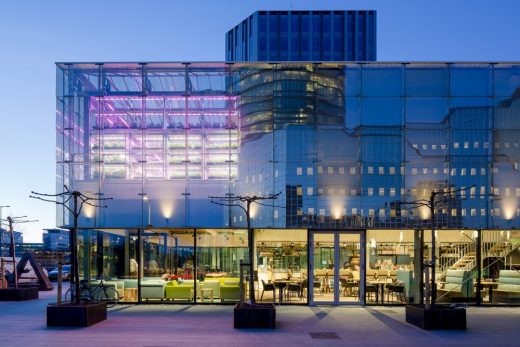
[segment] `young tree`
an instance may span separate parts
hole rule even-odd
[[[253,270],[254,272],[254,234],[251,225],[251,205],[255,204],[265,206],[272,207],[271,205],[267,205],[262,202],[276,200],[280,196],[281,192],[273,195],[263,196],[249,195],[239,196],[230,195],[226,196],[209,196],[211,203],[218,205],[229,207],[238,207],[245,213],[247,226],[248,238],[249,268],[249,295],[251,303],[255,303]]]
[[[77,235],[78,219],[84,205],[88,205],[94,207],[106,208],[106,205],[98,205],[91,202],[94,201],[101,201],[110,200],[113,198],[92,198],[78,191],[70,191],[68,187],[64,184],[64,192],[57,194],[45,194],[32,191],[30,197],[36,199],[61,205],[71,213],[73,217],[73,226],[70,230],[70,238],[71,260],[72,264],[71,268],[74,281],[74,300],[76,304],[80,304],[80,296],[78,260],[77,258],[78,250]],[[68,205],[72,199],[72,208]],[[63,201],[56,201],[60,198]],[[53,200],[49,198],[55,198]]]
[[[24,223],[37,222],[37,220],[26,220],[27,216],[21,216],[15,217],[9,216],[5,220],[1,220],[8,222],[3,224],[8,224],[10,236],[10,255],[12,258],[13,268],[14,282],[14,288],[18,288],[18,280],[17,267],[15,255],[16,253],[16,249],[14,229],[14,224],[20,224]]]
[[[447,205],[449,201],[458,198],[458,193],[469,190],[476,186],[472,186],[467,188],[453,190],[449,189],[446,191],[436,191],[435,189],[431,191],[429,199],[421,199],[409,202],[400,202],[401,205],[411,205],[412,209],[416,209],[425,207],[429,209],[430,214],[431,234],[431,260],[422,264],[426,268],[431,267],[431,290],[427,291],[426,296],[426,302],[428,306],[429,302],[434,307],[436,299],[436,234],[435,236],[436,224],[435,211],[440,207]]]

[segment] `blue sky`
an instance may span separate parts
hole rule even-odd
[[[55,189],[55,61],[220,61],[224,59],[224,33],[255,10],[320,9],[374,9],[378,11],[378,61],[520,61],[519,26],[520,1],[446,0],[381,0],[377,1],[289,0],[194,0],[190,1],[160,0],[134,1],[129,0],[47,1],[0,0],[0,204],[13,206],[4,210],[3,216],[27,215],[40,222],[21,226],[26,242],[41,242],[41,229],[55,226],[55,206],[27,198],[31,190],[53,193]]]

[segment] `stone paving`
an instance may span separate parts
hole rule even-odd
[[[108,320],[88,328],[46,328],[45,306],[56,298],[54,292],[40,292],[40,300],[21,302],[0,302],[0,346],[98,346],[102,347],[123,346],[163,347],[170,346],[243,346],[262,347],[285,346],[423,346],[520,346],[520,308],[468,307],[468,331],[424,331],[404,322],[404,307],[332,307],[282,306],[277,309],[277,330],[233,330],[233,306],[205,305],[194,306],[178,305],[121,305],[109,310]]]

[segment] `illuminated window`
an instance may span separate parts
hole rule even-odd
[[[457,172],[456,168],[452,168],[451,171],[451,176],[456,176],[456,172]]]
[[[350,175],[355,175],[356,173],[356,168],[354,167],[350,167]]]
[[[374,217],[375,215],[375,210],[373,209],[369,209],[369,217]]]
[[[400,173],[401,175],[405,175],[405,168],[406,167],[402,166],[400,168]]]
[[[427,150],[428,148],[429,147],[425,144],[423,144],[422,147],[423,150]]]
[[[302,186],[297,186],[297,196],[302,196],[303,194]]]
[[[313,195],[313,187],[307,187],[307,195]]]
[[[391,197],[395,197],[396,193],[396,189],[394,188],[390,188],[390,195]]]
[[[314,215],[314,208],[310,207],[308,209],[308,215]]]
[[[459,143],[457,142],[456,142],[453,144],[453,148],[456,149],[460,148],[459,147]]]
[[[466,174],[466,168],[461,168],[461,173],[460,174],[461,176],[465,176]]]
[[[353,196],[356,196],[357,194],[357,192],[355,188],[351,188],[350,190],[350,194]]]
[[[496,216],[500,216],[501,212],[500,213],[500,208],[495,208],[494,211],[494,215]]]
[[[475,176],[476,174],[476,169],[475,168],[471,168],[470,173],[471,176]]]
[[[472,208],[474,209],[471,209],[471,216],[474,217],[476,216],[476,209]]]
[[[511,191],[510,188],[505,188],[504,191],[504,195],[509,197],[511,195]]]
[[[275,209],[274,212],[274,217],[275,219],[279,218],[278,210]]]
[[[486,214],[486,210],[484,209],[480,209],[480,214],[481,216],[485,216]]]
[[[379,196],[384,196],[385,192],[385,188],[379,188]]]
[[[457,215],[457,209],[451,209],[451,215],[452,217],[456,217]]]
[[[298,176],[302,175],[302,168],[301,167],[297,167],[297,174]]]
[[[483,177],[484,176],[486,175],[486,169],[485,168],[481,168],[480,173]]]
[[[427,175],[428,173],[428,168],[423,168],[422,171],[423,175]]]
[[[434,173],[432,174],[438,174],[439,173],[439,169],[437,168],[433,168],[432,172]]]
[[[436,144],[432,144],[431,146],[432,150],[437,150],[437,145]]]
[[[466,209],[462,209],[461,212],[461,216],[465,217],[466,215]]]
[[[417,168],[412,168],[411,173],[413,175],[417,175]]]
[[[479,147],[479,142],[474,142],[473,147],[476,149],[480,148]]]
[[[384,175],[385,173],[384,174],[384,170],[385,172],[384,167],[379,167],[378,170],[378,174],[380,175]]]
[[[469,142],[464,142],[464,149],[469,149]]]
[[[323,190],[324,189],[320,188],[318,190],[318,195],[323,195]]]
[[[344,168],[342,167],[340,167],[338,171],[339,171],[339,174],[344,174],[345,172]]]
[[[486,194],[486,188],[485,186],[481,186],[480,189],[480,195],[483,196]]]
[[[446,150],[447,146],[445,144],[441,144],[441,148],[442,150]]]
[[[500,189],[495,187],[493,189],[493,195],[498,196],[500,195]]]
[[[341,189],[340,190],[340,194],[343,196],[347,195],[346,194],[346,190],[343,188]]]
[[[500,149],[500,143],[498,142],[495,143],[495,148],[498,149]]]
[[[490,146],[489,142],[484,142],[484,148],[489,149],[490,147]]]
[[[476,191],[475,187],[471,187],[470,190],[470,194],[471,198],[474,198],[475,197],[475,193]]]
[[[318,174],[322,174],[323,172],[323,167],[322,166],[318,166],[317,168]]]
[[[373,188],[368,188],[367,195],[369,196],[373,196]]]
[[[389,167],[389,174],[391,175],[395,175],[395,167]]]
[[[372,166],[368,166],[367,169],[367,173],[369,174],[373,174],[374,172],[374,168]]]
[[[313,176],[313,167],[308,167],[307,170],[307,175],[311,176],[312,174]]]
[[[278,177],[278,169],[275,169],[274,176],[277,177]]]
[[[325,209],[319,209],[319,214],[320,216],[324,216],[325,214]]]
[[[385,214],[385,209],[381,208],[380,210],[379,208],[379,217],[385,217],[386,213]]]
[[[351,212],[353,216],[354,215],[357,215],[357,208],[352,208]]]
[[[334,172],[334,168],[330,166],[328,168],[328,174],[333,174]]]
[[[508,142],[506,142],[505,144],[504,142],[504,147],[507,149],[510,147]]]

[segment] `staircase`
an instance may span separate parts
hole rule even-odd
[[[451,266],[450,265],[449,270],[470,270],[476,267],[476,252],[469,252],[465,254]]]
[[[443,245],[446,249],[444,253],[440,252],[439,258],[437,264],[437,272],[444,273],[448,270],[463,270],[470,271],[477,267],[476,244],[475,239],[462,232],[460,242]],[[503,258],[513,251],[515,247],[509,241],[503,231],[496,230],[494,231],[487,231],[482,233],[482,260],[489,257],[498,258]]]

